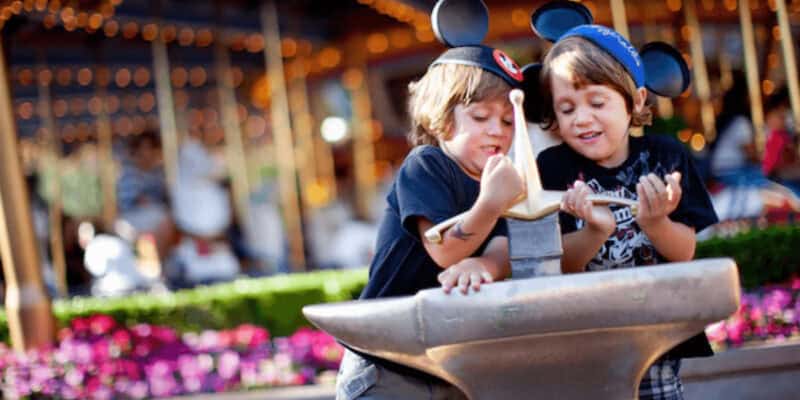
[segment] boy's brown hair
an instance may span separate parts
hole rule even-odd
[[[468,105],[474,102],[506,97],[511,88],[503,79],[479,67],[450,63],[433,65],[419,81],[409,83],[409,94],[408,109],[411,120],[411,129],[408,135],[409,142],[414,146],[426,144],[437,146],[440,139],[447,139],[453,124],[453,111],[456,105],[461,104]]]
[[[573,83],[575,88],[580,88],[587,85],[595,84],[606,85],[621,94],[625,101],[627,110],[631,117],[631,127],[638,127],[651,124],[652,112],[647,104],[640,112],[633,111],[634,100],[637,90],[635,83],[625,68],[608,53],[584,38],[575,36],[566,38],[557,42],[550,50],[545,58],[540,76],[540,81],[542,109],[542,127],[547,130],[552,129],[558,129],[557,121],[553,107],[553,98],[550,83],[553,61],[559,58],[563,58],[563,62],[559,59],[559,64],[567,67],[572,74]]]

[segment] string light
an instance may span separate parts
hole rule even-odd
[[[157,25],[153,23],[148,23],[142,27],[142,38],[147,41],[153,41],[157,37],[159,29]]]
[[[148,92],[140,96],[138,104],[139,110],[145,113],[149,113],[154,108],[155,104],[155,98],[153,94]]]
[[[56,74],[56,80],[59,85],[64,86],[70,85],[69,84],[71,80],[72,74],[71,69],[67,68],[59,68]]]
[[[374,33],[367,36],[366,41],[366,46],[368,50],[372,53],[378,54],[384,52],[388,49],[389,45],[388,39],[386,35],[382,33]]]
[[[140,87],[144,87],[149,83],[150,79],[150,72],[147,68],[143,67],[138,67],[134,73],[133,80],[136,86]]]
[[[105,87],[109,85],[111,80],[111,72],[109,68],[105,66],[97,67],[95,72],[97,84],[102,87]]]
[[[248,51],[252,53],[256,53],[262,51],[264,47],[264,40],[262,35],[257,33],[253,33],[248,37],[246,46]]]
[[[297,41],[292,38],[283,38],[281,41],[281,53],[284,58],[289,58],[293,57],[297,54],[298,46]]]
[[[139,28],[138,24],[134,22],[127,22],[123,27],[123,37],[127,39],[133,39],[138,34]]]
[[[52,105],[53,109],[53,115],[59,118],[63,117],[66,113],[68,109],[68,105],[66,100],[62,99],[59,99],[54,101]]]
[[[199,67],[193,67],[189,72],[189,82],[191,86],[195,87],[199,87],[205,84],[207,77],[206,71],[204,68],[197,66]]]
[[[121,102],[122,109],[127,113],[131,114],[135,113],[138,105],[138,102],[135,95],[126,95]]]
[[[86,109],[86,105],[84,100],[80,98],[72,98],[69,102],[69,109],[70,113],[74,116],[78,116],[84,113],[85,109]]]
[[[233,67],[230,72],[234,87],[238,87],[241,85],[244,78],[244,74],[241,68],[237,67]]]
[[[123,88],[127,87],[131,80],[131,75],[130,71],[126,68],[121,68],[116,72],[115,77],[115,82],[118,87]]]
[[[171,75],[171,81],[174,87],[181,88],[185,86],[188,80],[188,74],[185,68],[181,67],[177,67],[172,70]]]
[[[341,59],[341,51],[333,47],[327,47],[320,52],[319,57],[319,62],[322,67],[328,68],[332,68],[336,66],[340,63]]]
[[[162,30],[161,34],[161,38],[165,43],[169,43],[175,40],[177,36],[177,30],[175,26],[173,25],[168,25]]]
[[[104,27],[104,33],[108,38],[113,37],[117,35],[119,31],[119,24],[118,22],[114,20],[109,20],[111,21],[107,21]]]
[[[112,96],[114,95],[110,96],[107,96],[105,100],[107,112],[111,114],[115,113],[119,110],[120,106],[120,100],[118,96]]]
[[[28,68],[24,68],[17,74],[17,78],[20,84],[24,86],[30,85],[33,81],[34,79],[34,75],[32,70]]]
[[[400,49],[407,48],[411,43],[412,39],[411,35],[408,30],[402,29],[395,29],[390,33],[389,38],[390,44],[394,47]]]
[[[90,99],[88,103],[88,109],[90,114],[95,116],[100,114],[102,110],[103,104],[102,100],[98,97],[95,96],[91,98]]]
[[[178,43],[182,46],[189,46],[193,43],[195,35],[193,29],[186,27],[180,29],[178,36]]]
[[[92,71],[88,68],[84,67],[79,70],[77,76],[78,83],[82,86],[86,86],[90,84],[92,80]]]
[[[27,101],[20,104],[17,111],[19,116],[24,120],[26,120],[30,119],[33,115],[34,108],[32,102]]]
[[[213,35],[210,29],[205,28],[198,30],[196,37],[196,41],[197,46],[202,47],[206,47],[210,45],[213,41]]]

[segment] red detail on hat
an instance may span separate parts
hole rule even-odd
[[[521,70],[514,60],[502,51],[498,49],[494,49],[493,54],[494,59],[498,66],[513,79],[520,82],[523,81],[523,74]]]

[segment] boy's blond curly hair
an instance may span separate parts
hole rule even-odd
[[[461,104],[468,105],[475,102],[498,98],[506,98],[511,88],[504,80],[490,72],[474,66],[447,63],[436,65],[430,68],[422,78],[409,84],[409,94],[408,109],[411,121],[411,129],[408,135],[409,142],[414,146],[426,144],[438,146],[439,140],[447,140],[453,125],[453,111],[456,105]]]

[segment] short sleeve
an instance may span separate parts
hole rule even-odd
[[[436,224],[459,213],[456,191],[458,187],[455,176],[446,164],[445,154],[440,155],[429,149],[423,149],[409,155],[399,170],[395,184],[395,190],[397,198],[398,210],[403,228],[414,237],[419,237],[418,229],[416,223],[416,217],[423,217]]]
[[[679,222],[692,227],[698,232],[718,222],[718,218],[715,212],[706,188],[701,178],[693,161],[686,151],[682,146],[676,145],[679,152],[678,170],[682,173],[681,181],[682,195],[681,200],[677,208],[669,217],[674,221]]]

